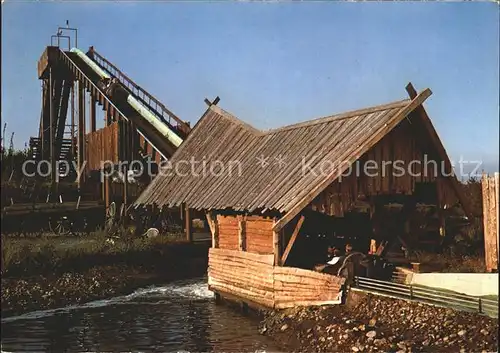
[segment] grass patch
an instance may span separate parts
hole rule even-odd
[[[160,235],[154,238],[134,237],[125,233],[118,237],[109,238],[103,230],[94,233],[87,237],[80,238],[74,237],[59,237],[47,236],[37,239],[21,239],[2,236],[1,263],[1,272],[3,276],[14,276],[38,274],[72,270],[76,271],[98,265],[103,265],[119,263],[135,264],[143,266],[161,263],[161,256],[174,256],[182,254],[182,248],[190,245],[185,239],[183,234],[172,234]]]

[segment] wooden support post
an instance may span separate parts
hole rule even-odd
[[[208,225],[212,235],[212,237],[215,231],[214,221],[212,217],[210,212],[207,212],[206,215]]]
[[[242,251],[246,251],[246,231],[245,229],[246,225],[246,221],[244,216],[238,216],[238,238],[239,250]]]
[[[112,121],[111,109],[110,111],[109,106],[108,104],[108,109],[106,109],[105,116],[106,116],[105,118],[106,122],[106,126],[111,125]]]
[[[281,229],[277,230],[274,230],[275,225],[276,227],[277,220],[275,220],[273,226],[273,244],[274,262],[274,266],[280,266],[280,246],[280,237]]]
[[[127,164],[124,168],[124,176],[123,195],[123,200],[124,210],[123,214],[125,220],[127,215],[128,197],[128,166]]]
[[[193,240],[192,237],[192,231],[191,226],[192,218],[191,220],[189,205],[187,204],[185,204],[185,223],[186,239],[191,242]]]
[[[78,133],[77,144],[78,156],[77,160],[78,170],[81,172],[84,161],[85,156],[84,152],[85,144],[85,93],[83,84],[80,80],[78,83]],[[78,187],[80,188],[82,184],[83,172],[78,181]]]
[[[210,211],[206,213],[207,222],[208,222],[212,237],[212,248],[217,248],[219,247],[218,240],[219,240],[218,229],[217,219],[216,215],[213,215]]]
[[[50,196],[55,197],[54,192],[55,190],[56,172],[55,139],[55,124],[54,117],[55,113],[54,108],[55,101],[54,92],[54,83],[53,70],[51,66],[49,69],[49,100],[50,128],[49,134],[50,138],[50,155],[51,177],[51,187]]]
[[[94,95],[91,95],[90,102],[90,128],[91,132],[95,132],[96,130],[96,100]]]
[[[306,218],[302,215],[298,221],[298,222],[294,230],[281,259],[281,263],[283,266],[286,262],[287,258],[300,231],[302,225],[305,219]]]
[[[496,259],[497,273],[499,269],[500,259],[500,220],[499,216],[500,202],[499,196],[500,192],[500,175],[497,171],[494,175],[495,203],[494,209],[495,207],[496,211],[496,246],[497,244],[496,253]]]

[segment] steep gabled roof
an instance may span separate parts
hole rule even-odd
[[[186,140],[170,160],[170,168],[157,176],[135,202],[135,206],[150,204],[171,207],[187,203],[190,208],[207,210],[216,209],[230,209],[247,212],[272,210],[290,214],[301,210],[342,173],[343,169],[349,167],[347,161],[354,162],[379,141],[410,113],[424,102],[432,93],[427,88],[414,98],[327,117],[263,132],[252,127],[216,106],[210,106]],[[337,161],[342,164],[334,164],[327,174],[318,168],[324,167],[324,161]]]

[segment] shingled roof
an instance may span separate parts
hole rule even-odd
[[[189,135],[170,160],[170,169],[157,176],[135,202],[135,206],[155,204],[159,207],[175,207],[186,203],[192,209],[215,210],[229,209],[249,212],[270,210],[285,213],[300,206],[304,207],[341,174],[348,165],[344,161],[355,161],[379,141],[431,95],[431,91],[427,89],[412,98],[383,105],[322,118],[267,131],[260,131],[243,122],[215,105],[210,106]],[[337,161],[345,163],[334,165],[328,174],[317,172],[323,161]],[[212,165],[214,173],[209,172]]]

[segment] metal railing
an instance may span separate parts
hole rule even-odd
[[[457,310],[474,312],[498,318],[498,300],[489,299],[480,297],[471,296],[441,289],[409,284],[396,283],[379,280],[363,277],[355,277],[352,287],[365,292],[412,300],[439,306],[452,308]]]
[[[143,89],[123,73],[115,66],[92,48],[89,53],[91,58],[103,69],[115,77],[134,95],[149,107],[154,113],[159,115],[161,119],[174,127],[176,126],[180,131],[186,135],[188,134],[191,128],[187,123],[183,121],[167,108],[160,101]]]
[[[96,85],[68,55],[68,54],[63,51],[59,50],[60,59],[70,68],[77,77],[82,76],[77,80],[83,80],[86,82],[85,87],[90,88],[91,87],[96,90],[100,96],[102,96],[105,101],[123,118],[127,121],[131,120],[110,100],[110,98],[106,95],[105,95],[101,88]],[[141,130],[137,128],[136,131],[164,158],[167,158],[147,137]]]

